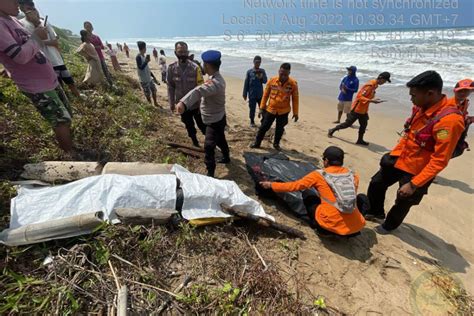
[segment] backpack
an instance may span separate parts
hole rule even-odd
[[[357,201],[357,194],[354,182],[354,175],[352,171],[345,173],[341,174],[337,174],[329,173],[323,170],[322,171],[318,171],[324,178],[334,194],[336,198],[336,202],[334,203],[328,200],[321,197],[324,201],[332,205],[342,213],[347,214],[351,214],[355,210]]]
[[[436,141],[433,135],[433,131],[434,125],[438,123],[441,119],[449,115],[454,114],[462,115],[462,112],[458,109],[454,107],[447,107],[442,110],[434,117],[428,121],[426,125],[419,130],[415,132],[415,142],[422,148],[430,152],[434,152]],[[461,155],[468,146],[465,141],[465,137],[461,137],[456,145],[452,158],[454,158]],[[409,129],[412,122],[419,109],[413,112],[412,118],[408,120],[406,124],[406,128]]]

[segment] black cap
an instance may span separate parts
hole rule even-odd
[[[323,154],[323,159],[327,159],[330,165],[343,165],[344,159],[344,151],[340,148],[335,146],[331,146],[327,148],[326,149]]]
[[[391,78],[391,74],[388,72],[381,72],[383,73],[379,74],[378,78],[384,79],[390,83],[391,83],[390,76]]]

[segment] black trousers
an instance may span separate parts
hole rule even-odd
[[[249,103],[249,117],[251,122],[254,123],[254,122],[256,111],[257,106],[259,106],[261,102],[261,98],[249,98],[248,105]]]
[[[400,187],[405,184],[411,181],[413,175],[396,168],[395,164],[398,158],[387,154],[382,157],[380,164],[381,168],[372,178],[368,190],[368,196],[370,203],[370,210],[367,214],[378,215],[385,215],[384,206],[386,192],[388,188],[398,182]],[[423,186],[418,188],[413,195],[407,198],[404,198],[397,195],[395,203],[388,213],[383,226],[387,230],[393,230],[400,226],[408,213],[411,207],[420,203],[424,195],[428,194],[428,189],[432,182],[432,180]]]
[[[256,144],[260,145],[264,138],[266,133],[271,127],[274,121],[276,121],[276,126],[275,133],[274,144],[279,145],[284,132],[284,129],[288,122],[289,113],[278,115],[267,112],[264,112],[263,116],[263,120],[256,137]]]
[[[211,124],[206,124],[205,143],[204,147],[205,151],[205,162],[208,172],[214,173],[216,167],[215,154],[215,150],[216,146],[219,147],[225,159],[226,158],[230,158],[230,153],[229,148],[225,136],[225,128],[227,124],[225,115],[222,120]]]
[[[195,138],[197,133],[196,127],[195,126],[195,122],[199,129],[205,136],[206,132],[206,125],[203,123],[199,108],[191,111],[186,111],[182,114],[181,115],[181,120],[185,125],[188,135],[191,138]]]
[[[360,114],[353,111],[351,111],[347,116],[346,121],[336,126],[334,129],[337,130],[345,129],[350,127],[357,121],[359,121],[359,140],[362,140],[367,128],[368,124],[369,117],[367,113],[365,114]]]

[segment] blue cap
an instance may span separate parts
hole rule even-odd
[[[357,67],[355,66],[351,66],[346,68],[348,70],[352,70],[350,71],[356,72],[357,71]]]
[[[221,58],[221,54],[219,51],[213,50],[208,50],[201,55],[202,61],[208,63],[213,63],[219,61]]]

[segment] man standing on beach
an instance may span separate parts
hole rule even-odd
[[[70,127],[72,116],[68,101],[59,83],[55,72],[51,63],[41,51],[37,43],[31,39],[30,35],[18,21],[15,17],[19,14],[18,5],[18,0],[1,0],[0,5],[0,62],[5,68],[22,93],[28,97],[42,116],[52,126],[60,148],[75,158]],[[49,36],[46,28],[39,26],[34,29],[33,34],[44,41]]]
[[[151,72],[149,65],[150,61],[150,55],[146,55],[146,43],[140,40],[137,44],[139,50],[139,54],[137,54],[136,59],[137,69],[139,80],[145,95],[148,102],[151,103],[152,101],[151,97],[153,97],[153,103],[155,107],[159,107],[157,100],[157,90],[154,82],[154,78],[156,80]]]
[[[271,78],[265,88],[264,94],[260,106],[259,118],[263,115],[263,121],[258,131],[255,142],[249,147],[254,148],[260,148],[262,142],[266,133],[271,127],[274,121],[276,120],[276,125],[275,136],[273,146],[276,150],[281,150],[280,146],[280,142],[284,132],[284,129],[288,122],[289,113],[293,110],[293,118],[296,123],[298,121],[299,99],[299,94],[297,82],[289,76],[291,71],[291,65],[288,63],[283,63],[280,67],[278,76]]]
[[[167,74],[168,92],[168,100],[171,111],[174,111],[176,103],[180,101],[185,95],[204,82],[200,67],[189,59],[189,54],[188,45],[184,42],[177,42],[175,45],[175,54],[178,59],[179,60],[169,65]],[[206,136],[206,126],[202,120],[199,107],[200,100],[196,100],[196,105],[188,105],[188,111],[181,114],[181,120],[185,125],[188,135],[191,139],[195,148],[200,146],[197,136],[196,124],[201,132]]]
[[[356,75],[357,70],[357,66],[351,66],[347,68],[347,75],[342,80],[339,87],[340,93],[338,97],[338,119],[333,123],[339,124],[343,113],[344,112],[347,116],[350,112],[354,93],[358,92],[359,86],[359,80]]]
[[[365,84],[359,92],[352,106],[351,112],[349,113],[345,122],[336,126],[328,131],[328,137],[332,137],[335,132],[339,130],[349,128],[358,120],[360,125],[359,129],[358,138],[356,144],[366,146],[370,143],[365,142],[363,138],[367,127],[369,118],[368,111],[370,102],[377,104],[385,102],[375,97],[376,89],[387,82],[391,82],[389,72],[383,72],[375,79],[371,80]]]
[[[460,137],[464,130],[464,122],[462,114],[457,108],[450,105],[446,96],[442,94],[443,81],[440,75],[434,71],[427,71],[420,74],[407,83],[413,104],[419,108],[410,122],[398,144],[391,152],[383,156],[380,164],[381,168],[372,178],[368,190],[371,209],[365,216],[367,220],[385,219],[384,223],[376,228],[379,233],[384,234],[395,229],[400,226],[412,206],[419,204],[436,176],[440,172],[448,165]],[[398,182],[400,186],[395,203],[385,217],[384,205],[387,188]]]
[[[90,35],[90,41],[91,43],[95,48],[99,57],[103,72],[110,86],[112,86],[112,78],[107,66],[102,50],[106,49],[105,48],[99,36],[92,33],[94,29],[92,23],[87,21],[85,22],[84,23],[84,28]]]
[[[216,161],[215,160],[215,149],[217,145],[220,149],[224,157],[217,162],[226,164],[230,163],[230,152],[225,135],[226,120],[225,99],[225,95],[226,83],[219,71],[221,64],[221,52],[211,50],[203,53],[201,57],[204,63],[204,69],[209,76],[209,80],[192,90],[181,99],[176,108],[178,113],[182,115],[186,111],[191,111],[200,106],[202,119],[206,126],[205,143],[205,162],[207,169],[207,175],[211,177],[215,176]]]
[[[131,57],[129,56],[130,52],[128,45],[125,43],[124,42],[123,48],[126,54],[127,58]]]
[[[251,128],[256,126],[254,121],[256,109],[257,104],[260,105],[263,94],[263,84],[267,84],[267,77],[266,73],[264,69],[260,68],[262,60],[261,56],[255,56],[253,61],[254,63],[254,67],[247,71],[243,91],[243,97],[246,102],[248,97],[250,124]]]

